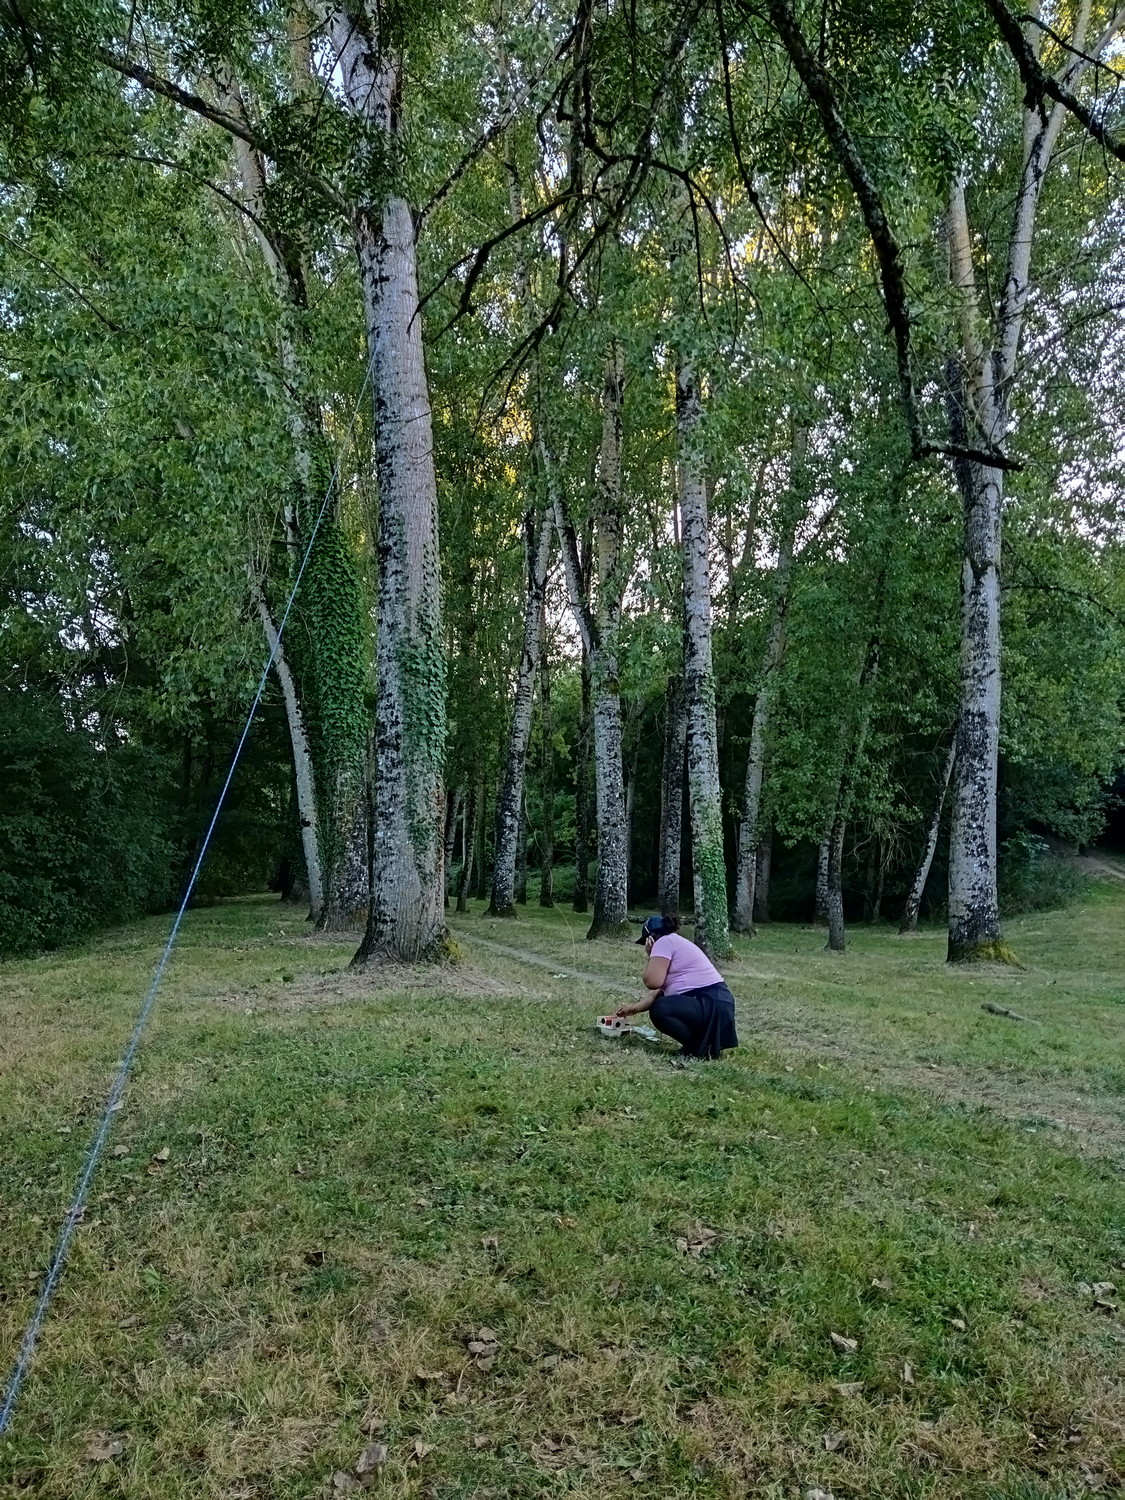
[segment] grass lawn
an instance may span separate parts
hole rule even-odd
[[[584,922],[564,909],[505,924],[454,917],[466,961],[454,969],[355,977],[345,970],[354,942],[312,938],[296,915],[264,897],[197,911],[188,920],[9,1437],[0,1440],[0,1494],[273,1500],[357,1492],[420,1497],[805,1497],[971,1497],[975,1500],[1042,1500],[1122,1490],[1125,1468],[1125,1323],[1106,1284],[1125,1280],[1125,888],[1107,879],[1081,905],[1008,925],[1023,971],[946,973],[942,934],[855,930],[846,956],[825,955],[822,934],[781,924],[738,946],[729,970],[744,1045],[724,1063],[672,1070],[670,1049],[602,1040],[590,1025],[640,973],[639,948],[583,942]],[[81,950],[0,966],[0,1350],[6,1367],[25,1323],[102,1099],[167,928],[158,920],[116,930]],[[984,1001],[1019,1012],[1019,1022],[981,1010]]]

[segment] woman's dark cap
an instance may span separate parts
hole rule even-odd
[[[656,939],[666,934],[670,929],[666,926],[665,919],[658,914],[647,918],[642,927],[641,935],[636,944],[643,945],[648,938]]]

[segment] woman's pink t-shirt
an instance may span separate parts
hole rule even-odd
[[[671,995],[699,989],[723,982],[721,975],[698,946],[678,934],[669,934],[658,938],[651,949],[651,956],[670,959],[669,966],[662,992]]]

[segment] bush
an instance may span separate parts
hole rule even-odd
[[[1073,859],[1056,854],[1046,839],[1034,834],[1021,831],[1001,845],[999,868],[999,896],[1001,915],[1007,916],[1062,907],[1077,899],[1087,886],[1086,877]]]
[[[169,901],[175,851],[168,835],[167,812],[154,789],[168,782],[162,758],[131,745],[100,746],[90,731],[69,726],[58,702],[41,693],[8,688],[0,691],[0,784],[5,788],[0,807],[0,955],[11,955],[64,945],[96,927],[129,918]]]

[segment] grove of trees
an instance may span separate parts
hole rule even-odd
[[[205,872],[203,895],[274,885],[324,927],[364,926],[357,962],[434,958],[447,951],[446,908],[480,896],[498,921],[529,899],[589,913],[591,938],[620,936],[638,906],[692,913],[698,940],[716,957],[770,916],[824,922],[831,948],[844,948],[846,920],[947,915],[949,960],[1006,960],[1002,910],[1061,898],[1071,877],[1049,850],[1098,838],[1125,758],[1125,224],[1124,13],[1090,0],[1013,11],[1006,0],[577,0],[573,8],[412,0],[0,0],[0,952],[28,951],[175,899],[207,823],[267,651],[275,666]]]

